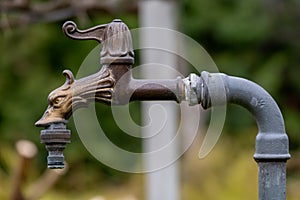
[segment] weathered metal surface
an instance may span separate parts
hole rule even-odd
[[[214,73],[202,72],[200,77],[194,74],[184,79],[179,78],[175,79],[157,80],[137,80],[132,77],[131,70],[134,59],[131,36],[127,26],[120,20],[115,20],[111,23],[106,25],[101,25],[84,31],[78,30],[75,24],[69,21],[62,27],[67,36],[76,39],[93,39],[103,43],[103,48],[101,52],[101,62],[102,66],[101,70],[89,76],[76,80],[71,71],[67,70],[63,73],[66,77],[66,82],[60,87],[51,92],[48,98],[49,105],[43,116],[36,124],[38,126],[45,126],[46,130],[41,131],[41,139],[49,152],[48,163],[48,168],[59,168],[63,167],[63,156],[62,152],[66,144],[70,142],[70,131],[66,129],[65,125],[68,119],[76,109],[87,106],[90,102],[95,101],[104,103],[117,105],[126,104],[131,101],[141,100],[173,100],[179,103],[183,100],[189,101],[190,105],[201,104],[203,108],[234,103],[242,106],[248,109],[254,116],[257,122],[259,131],[256,140],[256,149],[254,157],[259,166],[259,200],[269,199],[280,200],[285,199],[286,187],[286,162],[290,157],[289,150],[288,137],[285,131],[284,122],[281,112],[273,98],[262,88],[258,85],[245,79],[229,76],[219,73]]]
[[[207,108],[220,105],[224,105],[228,103],[235,103],[249,110],[255,118],[258,126],[258,134],[256,138],[256,149],[254,157],[259,167],[259,199],[262,200],[270,199],[278,200],[282,200],[286,199],[286,161],[290,158],[288,137],[285,131],[284,121],[280,109],[272,97],[260,86],[248,80],[241,78],[229,76],[219,73],[214,73],[202,72],[200,77],[193,80],[197,82],[193,85],[198,85],[198,89],[195,90],[197,94],[198,100],[204,108]],[[187,83],[184,87],[191,87]],[[192,93],[190,98],[194,97],[194,94]]]
[[[78,29],[76,24],[72,21],[68,21],[63,24],[62,29],[66,36],[67,36],[73,39],[84,40],[95,40],[101,43],[103,41],[103,37],[105,29],[107,28],[107,24],[100,25],[93,27],[89,29],[84,30],[80,30]]]
[[[176,79],[152,80],[151,79],[141,80],[134,80],[130,83],[130,87],[133,92],[132,96],[131,96],[130,100],[132,101],[161,100],[172,100],[177,102],[180,103],[182,99],[182,94],[184,90],[181,77]]]
[[[84,30],[79,30],[74,22],[68,21],[64,24],[62,28],[64,33],[69,37],[73,39],[82,40],[95,40],[99,42],[103,45],[100,55],[101,59],[101,64],[122,63],[133,64],[134,60],[134,55],[131,34],[126,24],[119,19],[114,19],[111,23],[97,26]]]
[[[286,162],[281,160],[282,161],[270,161],[258,162],[258,173],[259,180],[258,184],[259,192],[259,200],[285,200],[286,198]]]
[[[252,113],[256,120],[258,127],[258,134],[256,138],[256,151],[254,155],[255,160],[259,161],[270,160],[276,161],[279,160],[285,161],[290,158],[288,141],[288,137],[285,131],[284,121],[280,109],[270,94],[257,84],[248,80],[219,73],[215,73],[201,72],[201,84],[204,84],[203,91],[199,90],[202,93],[203,99],[198,100],[202,103],[203,107],[208,107],[230,103],[238,104],[247,109]],[[221,91],[226,92],[222,96],[220,91]]]
[[[191,106],[199,104],[204,101],[203,94],[204,89],[204,85],[201,80],[200,77],[195,74],[190,74],[187,78],[183,79],[185,96],[185,99],[189,104]]]
[[[35,126],[48,126],[49,124],[61,122],[66,124],[66,122],[74,111],[78,109],[83,107],[87,107],[89,103],[93,101],[102,102],[107,104],[111,103],[113,88],[116,80],[112,77],[111,72],[108,68],[103,68],[100,71],[90,76],[75,80],[73,75],[71,71],[66,70],[62,73],[66,76],[66,82],[60,87],[54,90],[49,94],[48,99],[48,107],[40,120],[36,122]]]
[[[69,118],[78,108],[87,107],[89,103],[96,101],[108,104],[121,105],[126,104],[130,101],[139,100],[172,100],[180,102],[184,92],[181,79],[165,80],[138,80],[133,78],[131,72],[132,65],[134,62],[134,56],[130,31],[126,25],[120,20],[115,20],[107,25],[101,25],[85,30],[79,30],[74,22],[66,22],[63,26],[63,30],[66,35],[73,39],[84,40],[89,39],[96,40],[102,43],[103,47],[100,54],[101,58],[100,61],[102,65],[101,70],[89,76],[76,80],[73,74],[70,70],[66,70],[62,73],[66,76],[66,82],[60,87],[54,90],[49,94],[48,101],[48,107],[40,120],[36,122],[36,126],[47,126],[52,123],[56,123],[61,122],[66,123]]]
[[[63,123],[53,123],[44,130],[42,130],[40,135],[41,143],[44,143],[48,152],[48,156],[47,158],[48,164],[48,168],[64,168],[64,158],[63,151],[65,148],[67,143],[70,143],[71,134],[70,130],[66,130],[66,125]]]
[[[79,108],[86,107],[92,102],[96,101],[101,103],[119,105],[126,104],[130,101],[143,100],[172,100],[180,102],[182,98],[183,88],[182,82],[180,78],[172,80],[138,80],[133,78],[131,72],[132,65],[134,62],[134,56],[130,31],[126,25],[120,20],[115,20],[108,24],[101,25],[85,30],[79,30],[74,22],[66,22],[63,26],[63,30],[66,35],[73,39],[84,40],[91,39],[100,42],[103,46],[100,55],[100,63],[103,67],[97,72],[89,76],[76,80],[73,74],[70,70],[66,70],[62,73],[66,76],[66,82],[61,86],[51,92],[48,97],[48,106],[43,116],[34,125],[47,128],[41,132],[41,139],[49,152],[48,163],[48,168],[59,168],[63,167],[63,156],[62,152],[65,147],[65,144],[69,142],[70,131],[65,129],[65,125],[68,121],[69,117]]]

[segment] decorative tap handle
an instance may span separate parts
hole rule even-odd
[[[104,34],[105,31],[104,31],[107,26],[107,24],[100,25],[93,27],[89,29],[83,30],[79,30],[77,27],[76,23],[75,23],[72,21],[68,21],[63,24],[62,29],[66,36],[67,36],[73,39],[82,40],[95,40],[99,42],[100,43],[102,43]]]
[[[129,65],[134,63],[134,55],[131,34],[126,24],[119,19],[116,19],[111,22],[112,23],[100,25],[84,30],[79,30],[74,22],[68,21],[64,23],[62,29],[65,35],[73,39],[82,40],[95,40],[103,45],[100,55],[100,60],[101,64],[110,64],[114,63],[123,64],[129,64]]]

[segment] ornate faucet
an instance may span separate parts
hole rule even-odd
[[[83,107],[87,107],[92,101],[101,102],[110,105],[122,105],[135,100],[174,100],[180,103],[184,91],[182,79],[150,80],[140,80],[132,78],[131,70],[134,59],[134,55],[131,34],[127,26],[121,20],[117,19],[108,24],[101,25],[85,30],[79,30],[74,22],[67,21],[62,28],[65,34],[71,38],[81,40],[96,40],[102,44],[102,49],[100,55],[100,61],[102,68],[94,74],[77,80],[75,80],[73,73],[69,70],[64,70],[62,74],[66,76],[66,82],[60,87],[52,91],[48,97],[48,107],[41,119],[34,124],[38,126],[46,127],[46,130],[41,131],[41,141],[46,144],[46,147],[49,152],[48,163],[48,168],[62,168],[64,159],[62,152],[66,144],[70,142],[70,131],[65,128],[69,118],[75,110]]]
[[[79,30],[74,22],[66,22],[63,26],[63,30],[66,35],[71,38],[81,40],[96,40],[103,45],[100,55],[100,62],[102,66],[98,72],[89,76],[76,80],[71,71],[67,70],[62,72],[66,77],[66,82],[61,86],[51,92],[48,97],[48,106],[43,116],[34,125],[46,128],[41,131],[41,141],[46,144],[46,147],[49,152],[48,163],[49,168],[64,168],[64,157],[62,153],[67,143],[70,143],[70,131],[65,128],[69,118],[75,110],[88,106],[92,101],[101,102],[110,105],[121,105],[129,103],[130,101],[157,100],[172,100],[177,102],[188,101],[190,105],[201,104],[204,109],[214,106],[223,105],[230,103],[238,104],[246,108],[253,114],[256,119],[259,130],[256,140],[256,150],[254,156],[259,165],[259,177],[262,189],[260,193],[262,199],[266,192],[272,194],[273,190],[268,187],[263,183],[267,176],[269,182],[273,184],[276,189],[276,193],[285,196],[285,188],[281,187],[285,182],[285,176],[278,182],[274,174],[285,174],[285,162],[290,158],[288,146],[288,137],[285,130],[282,114],[273,98],[262,88],[258,85],[245,79],[230,76],[220,73],[214,73],[202,72],[200,76],[191,73],[187,78],[164,79],[166,80],[133,79],[131,69],[134,62],[134,55],[131,35],[127,26],[121,20],[117,19],[108,24],[101,25],[85,30]],[[266,176],[266,171],[270,172]]]
[[[40,120],[35,124],[38,126],[49,126],[50,124],[60,122],[65,123],[72,113],[79,108],[87,106],[91,101],[101,102],[107,104],[121,105],[136,100],[175,100],[179,103],[182,98],[182,94],[184,90],[183,83],[180,79],[170,80],[139,80],[132,78],[131,69],[134,62],[134,55],[131,36],[129,29],[121,20],[117,19],[108,24],[98,26],[84,31],[78,30],[75,23],[68,21],[63,26],[63,30],[66,35],[71,38],[81,40],[91,39],[99,41],[103,46],[100,55],[100,61],[102,68],[94,74],[77,80],[74,79],[73,73],[69,70],[64,70],[63,73],[66,77],[66,82],[60,87],[51,92],[48,97],[49,106]]]

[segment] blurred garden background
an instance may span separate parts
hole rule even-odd
[[[87,1],[65,0],[1,0],[0,33],[0,181],[0,199],[11,199],[17,172],[22,162],[16,148],[17,141],[25,139],[34,142],[38,151],[26,170],[26,178],[20,187],[25,196],[32,194],[33,189],[38,180],[48,174],[46,161],[47,153],[44,146],[39,139],[40,128],[36,128],[34,124],[41,116],[47,105],[47,96],[51,91],[64,83],[63,70],[67,68],[76,73],[87,54],[98,44],[93,41],[78,42],[66,38],[60,29],[65,20],[74,20],[82,29],[109,22],[116,18],[120,18],[131,28],[139,28],[138,6],[139,0],[91,0]],[[300,44],[300,2],[296,0],[281,1],[277,0],[251,0],[247,1],[229,0],[208,1],[202,0],[178,0],[178,30],[192,38],[204,47],[214,60],[221,72],[250,79],[263,87],[274,97],[282,111],[290,141],[290,149],[292,157],[287,166],[287,198],[293,200],[300,199]],[[255,138],[257,131],[255,121],[247,110],[230,104],[227,111],[225,126],[219,141],[213,150],[206,158],[199,160],[198,155],[201,139],[197,139],[185,155],[180,158],[181,199],[186,200],[213,199],[212,200],[257,199],[257,166],[253,158]],[[44,193],[41,199],[97,199],[104,198],[108,200],[124,200],[145,199],[144,175],[120,172],[103,165],[91,156],[80,141],[71,118],[68,128],[72,130],[72,143],[68,145],[64,154],[69,165],[68,169],[51,188]],[[114,121],[109,106],[97,105],[97,112],[104,116],[101,123],[110,133],[109,137],[117,144],[124,145],[133,150],[140,151],[142,141],[123,136]],[[139,123],[140,117],[139,102],[131,106],[132,117]],[[186,75],[194,69],[189,68]]]

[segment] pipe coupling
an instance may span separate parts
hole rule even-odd
[[[256,137],[256,148],[254,156],[253,156],[256,161],[275,161],[286,160],[290,159],[289,148],[289,144],[288,137],[286,133],[262,133],[260,131]]]
[[[204,85],[200,77],[193,73],[188,76],[188,77],[183,79],[184,89],[184,94],[185,98],[183,99],[188,102],[190,106],[196,105],[201,103],[201,99],[203,99],[203,91]]]

